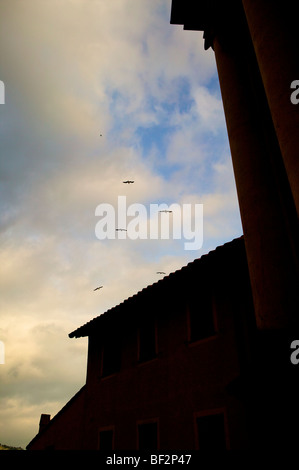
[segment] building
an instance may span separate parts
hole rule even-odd
[[[290,360],[290,346],[299,336],[299,144],[298,136],[299,120],[297,101],[292,99],[294,85],[298,85],[299,67],[297,48],[299,33],[294,8],[296,4],[293,0],[207,0],[172,0],[171,23],[192,30],[203,31],[205,49],[213,48],[217,67],[240,208],[258,338],[254,346],[255,354],[254,366],[243,383],[247,392],[247,404],[252,418],[251,437],[251,447],[290,447],[298,443],[299,435],[292,425],[299,417],[297,398],[298,394],[299,370]]]
[[[292,83],[299,78],[299,65],[297,49],[299,34],[296,17],[293,13],[296,2],[289,0],[188,0],[172,0],[171,21],[172,25],[183,25],[184,29],[203,31],[205,49],[214,49],[230,146],[243,229],[257,324],[259,329],[266,331],[298,328],[299,294],[299,233],[298,228],[299,206],[299,142],[298,138],[299,120],[299,107],[293,104],[290,98],[292,93]]]
[[[146,288],[71,333],[70,338],[88,337],[88,358],[86,384],[51,421],[48,415],[41,416],[40,431],[26,448],[31,449],[114,449],[118,450],[151,449],[196,449],[200,448],[233,449],[246,448],[249,444],[247,411],[239,392],[238,382],[249,366],[253,356],[251,349],[255,341],[256,328],[243,237],[224,245]]]
[[[140,293],[74,332],[71,336],[89,336],[89,353],[86,385],[34,439],[27,448],[68,447],[67,440],[81,448],[97,448],[105,443],[121,449],[142,447],[146,441],[160,448],[198,448],[203,441],[209,447],[209,436],[231,449],[244,448],[290,448],[299,442],[299,431],[292,425],[299,421],[299,368],[290,359],[292,342],[299,339],[299,139],[299,110],[291,99],[292,85],[299,77],[297,18],[292,0],[172,0],[171,24],[204,32],[204,49],[213,48],[219,77],[243,228],[244,238],[219,248]],[[193,327],[206,332],[203,338],[193,337]],[[121,363],[113,342],[121,348]],[[110,348],[110,363],[106,361],[106,353]],[[192,316],[197,307],[200,315]],[[118,366],[119,372],[109,374]]]

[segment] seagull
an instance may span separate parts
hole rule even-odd
[[[158,271],[157,274],[167,274],[164,272]]]
[[[125,180],[127,181],[123,181],[123,183],[128,184],[134,183],[134,181],[130,180]]]
[[[170,210],[161,210],[158,212],[172,213],[172,211]]]
[[[96,288],[93,290],[95,291],[100,289],[104,286],[100,286]]]

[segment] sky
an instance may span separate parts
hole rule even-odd
[[[242,234],[235,184],[214,55],[213,50],[204,51],[202,32],[184,31],[182,26],[170,24],[171,0],[0,0],[0,79],[5,87],[5,103],[0,105],[0,336],[5,352],[4,364],[0,364],[0,443],[24,448],[37,433],[41,413],[55,415],[86,382],[87,338],[69,339],[68,333],[160,279],[159,270],[169,274],[220,245]],[[125,232],[115,232],[115,237],[99,239],[96,234],[96,208],[105,203],[113,207],[117,217],[119,196],[125,196],[127,205],[141,204],[147,211],[142,223],[149,224],[151,204],[203,206],[203,244],[195,250],[187,250],[184,239],[140,238],[131,239]],[[134,184],[123,184],[124,180],[134,180]]]

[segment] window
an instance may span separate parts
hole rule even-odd
[[[104,429],[106,430],[101,430],[99,433],[99,450],[103,450],[107,451],[109,450],[113,450],[114,445],[113,444],[114,437],[114,433],[113,429]]]
[[[201,295],[200,293],[195,297],[191,299],[188,303],[189,321],[189,339],[191,342],[206,338],[215,334],[214,313],[213,305],[213,301],[211,293],[208,288],[208,290]]]
[[[102,376],[107,376],[115,373],[120,370],[121,362],[121,350],[119,342],[116,338],[110,341],[106,340],[103,346],[102,357]]]
[[[158,423],[155,421],[151,422],[143,423],[138,424],[138,449],[141,450],[157,450],[158,448]]]
[[[143,319],[142,323],[139,328],[139,361],[141,362],[150,360],[156,357],[157,353],[156,330],[156,323],[153,317],[150,316],[144,319]]]
[[[200,450],[226,450],[226,439],[224,419],[224,413],[209,414],[211,415],[198,416],[196,419],[197,432],[198,442],[198,446]]]

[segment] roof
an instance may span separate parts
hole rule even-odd
[[[81,389],[64,405],[62,409],[58,411],[58,412],[48,423],[43,429],[39,431],[26,447],[27,451],[31,447],[34,442],[39,439],[41,435],[45,433],[53,424],[55,422],[68,410],[81,395],[81,394],[85,392],[86,386],[87,385],[83,385]]]
[[[170,23],[176,25],[183,25],[185,30],[205,30],[211,22],[211,15],[215,14],[215,0],[200,0],[202,1],[194,0],[172,0],[171,11]]]
[[[244,28],[242,21],[238,27],[240,19],[240,12],[242,9],[242,3],[238,0],[172,0],[170,20],[170,24],[177,25],[183,25],[184,30],[203,31],[204,43],[204,49],[206,50],[213,46],[213,40],[215,31],[225,31],[226,36],[227,34],[237,37],[237,27]]]
[[[173,272],[154,283],[144,288],[132,296],[93,319],[75,330],[69,334],[70,338],[77,337],[75,338],[89,336],[94,329],[103,326],[107,319],[114,321],[118,320],[118,319],[132,303],[144,300],[149,296],[157,294],[171,284],[177,282],[182,282],[183,279],[186,278],[193,273],[196,268],[197,272],[200,268],[205,267],[213,261],[211,260],[220,260],[223,255],[227,261],[234,254],[238,248],[243,249],[244,245],[243,236],[235,239],[220,246],[199,258],[196,259],[180,269]]]

